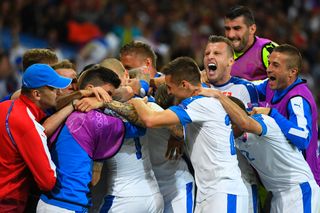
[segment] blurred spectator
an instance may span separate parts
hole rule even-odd
[[[95,64],[99,63],[104,59],[108,57],[114,57],[116,54],[119,47],[119,38],[112,33],[107,33],[107,34],[98,38],[94,39],[90,41],[82,48],[80,50],[76,60],[77,68],[79,70],[83,70],[84,67],[89,64]]]
[[[312,93],[315,94],[315,84],[313,76],[311,74],[310,70],[310,66],[309,62],[305,59],[303,59],[302,62],[302,67],[300,75],[301,78],[307,80],[307,84]]]
[[[173,60],[181,56],[187,56],[193,58],[195,57],[194,49],[190,46],[191,38],[190,34],[182,35],[184,34],[180,34],[176,35],[176,44],[171,53],[171,60]]]
[[[55,52],[58,58],[58,60],[63,60],[64,58],[63,54],[59,46],[59,33],[57,29],[55,28],[53,28],[49,30],[48,31],[47,37],[48,41],[48,48]]]
[[[117,24],[113,30],[114,32],[120,39],[121,46],[122,46],[132,41],[136,38],[140,36],[141,36],[141,30],[137,27],[135,21],[134,23],[135,18],[134,18],[132,13],[128,12],[129,13],[124,14],[122,21],[124,22]]]
[[[68,40],[76,44],[85,44],[85,43],[90,41],[90,40],[101,36],[102,34],[101,30],[99,29],[97,25],[93,24],[94,23],[86,22],[82,23],[74,21],[69,21],[68,24]]]
[[[3,52],[0,52],[0,99],[1,99],[6,96],[6,95],[15,91],[17,87],[17,83],[16,77],[9,61],[9,58],[7,54]]]

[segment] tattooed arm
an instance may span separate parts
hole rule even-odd
[[[102,108],[106,108],[111,110],[115,113],[110,113],[111,116],[116,115],[114,114],[116,113],[128,120],[130,122],[139,126],[144,127],[144,123],[140,120],[136,113],[134,108],[131,104],[127,103],[123,103],[116,101],[112,100],[111,102],[106,102],[98,101],[96,97],[86,97],[88,98],[83,98],[76,103],[75,105],[75,109],[82,112],[87,112],[94,109]]]
[[[136,125],[141,127],[145,127],[145,126],[144,122],[140,119],[135,109],[132,104],[127,103],[123,103],[116,101],[112,101],[110,102],[106,102],[103,104],[103,108],[107,108],[117,113],[122,116],[130,122]]]
[[[116,101],[112,101],[108,103],[104,103],[106,104],[103,106],[114,111],[125,118],[130,122],[135,124],[138,126],[145,127],[145,125],[138,115],[133,105],[126,103],[121,103]],[[184,135],[183,128],[181,124],[176,124],[178,125],[165,126],[170,130],[171,136],[173,136],[176,140],[180,141],[184,141]]]
[[[117,101],[105,102],[100,102],[94,97],[87,97],[89,98],[84,98],[80,100],[76,103],[76,109],[82,111],[87,112],[93,109],[102,108],[106,108],[111,110],[115,112],[126,119],[130,122],[138,126],[142,127],[146,127],[145,124],[138,115],[133,105],[132,105],[128,103],[122,103]],[[182,125],[181,127],[180,123],[179,125],[175,125],[167,126],[171,133],[171,135],[180,141],[184,138]]]

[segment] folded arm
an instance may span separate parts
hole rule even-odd
[[[218,99],[226,111],[233,123],[235,124],[244,131],[247,132],[253,133],[261,136],[262,130],[260,123],[248,116],[244,110],[242,109],[235,103],[221,92],[217,90],[202,88],[201,89],[200,94],[202,95],[214,97]]]

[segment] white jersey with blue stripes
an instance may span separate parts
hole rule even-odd
[[[212,88],[222,91],[228,96],[233,96],[239,99],[244,103],[246,108],[250,110],[254,107],[258,106],[258,94],[256,90],[254,85],[250,82],[244,79],[243,79],[236,77],[231,77],[231,79],[226,83],[222,85],[211,85],[211,89]]]
[[[280,120],[276,119],[276,121],[279,125],[283,133],[285,134],[286,138],[299,148],[301,150],[306,149],[309,144],[311,139],[312,125],[312,113],[311,108],[308,102],[303,98],[299,96],[290,99],[287,106],[288,113],[289,119],[288,117],[289,122],[285,122],[281,118]]]
[[[221,91],[226,95],[235,97],[242,101],[247,109],[250,110],[254,107],[258,106],[258,94],[253,84],[247,80],[236,77],[231,77],[229,81],[227,83],[218,86],[212,85],[210,87]],[[242,176],[246,182],[250,184],[251,185],[257,185],[257,179],[254,171],[250,165],[244,157],[239,153],[237,154],[238,156],[239,166],[241,170]]]
[[[263,115],[254,115],[253,118],[260,123],[263,129],[261,136],[249,133],[246,133],[236,140],[239,148],[259,174],[261,180],[268,191],[276,192],[290,189],[290,187],[298,185],[303,182],[314,181],[314,178],[310,168],[298,148],[288,142],[275,120],[269,116]]]
[[[147,196],[152,195],[160,191],[150,162],[148,147],[148,143],[140,138],[133,139],[125,139],[121,148],[117,154],[113,157],[105,161],[107,171],[103,174],[107,180],[107,195],[112,195],[120,197],[137,196]]]
[[[194,180],[193,177],[189,171],[186,163],[182,157],[178,160],[167,160],[165,157],[168,141],[170,137],[170,131],[166,128],[148,128],[146,134],[146,136],[141,138],[143,140],[147,139],[149,144],[148,146],[149,150],[149,154],[153,170],[155,174],[161,193],[165,200],[166,195],[171,195],[178,192],[179,189],[184,189],[188,183],[192,182],[193,184]],[[160,111],[164,111],[161,107],[154,103],[149,102],[148,104],[153,110]]]
[[[178,116],[182,125],[185,125],[186,141],[192,164],[195,170],[195,177],[198,188],[197,197],[197,202],[201,202],[217,192],[227,193],[237,195],[248,195],[247,190],[242,180],[235,149],[234,138],[231,128],[231,122],[229,117],[219,101],[214,98],[199,96],[196,96],[185,99],[179,106],[175,106],[168,108],[171,110]]]

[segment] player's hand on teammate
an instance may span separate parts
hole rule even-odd
[[[183,141],[180,141],[174,138],[175,137],[170,137],[168,141],[167,150],[165,155],[166,159],[171,160],[176,160],[180,159],[183,153],[183,145],[184,145]]]
[[[104,163],[100,162],[95,161],[93,165],[92,176],[91,185],[92,187],[96,185],[99,181],[101,176],[102,166],[103,168],[103,164]]]
[[[85,90],[81,90],[81,93],[83,97],[88,97],[95,96],[98,101],[110,102],[112,99],[112,97],[101,87],[93,87]]]
[[[75,103],[74,106],[75,110],[77,110],[83,112],[87,112],[91,110],[96,109],[103,108],[106,102],[100,101],[95,97],[85,97],[87,98],[83,98]]]
[[[250,115],[258,114],[262,114],[269,115],[269,114],[271,110],[271,108],[265,107],[254,107],[250,113]]]

